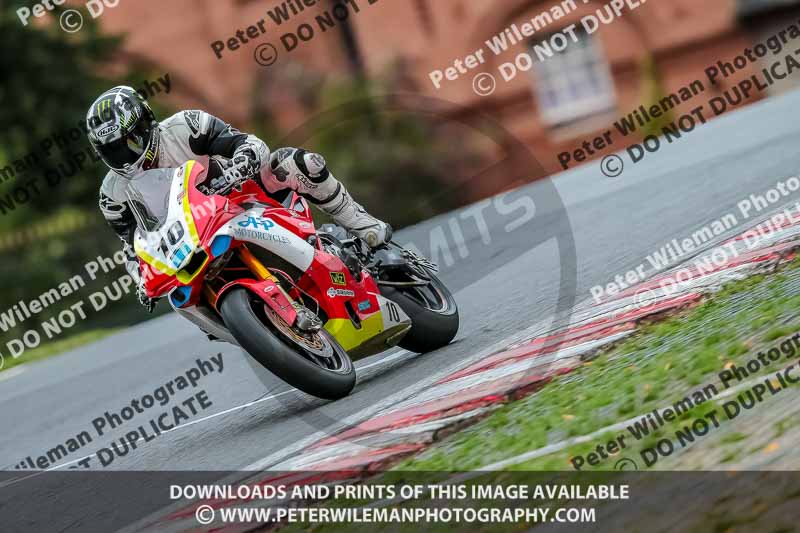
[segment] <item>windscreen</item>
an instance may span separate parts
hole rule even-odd
[[[146,232],[152,232],[158,230],[166,221],[168,213],[168,200],[172,179],[175,169],[154,169],[145,172],[135,178],[131,179],[126,191],[127,198],[139,228]]]

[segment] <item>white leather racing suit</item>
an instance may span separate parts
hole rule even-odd
[[[372,247],[391,239],[391,227],[368,214],[349,194],[338,180],[330,173],[322,156],[295,148],[280,148],[271,155],[268,146],[257,137],[240,132],[220,119],[202,111],[191,110],[177,113],[158,124],[158,140],[156,157],[151,168],[178,168],[188,160],[197,160],[207,168],[210,156],[233,157],[235,152],[247,147],[258,161],[261,185],[270,193],[290,188],[303,195],[333,217],[334,221],[366,240]],[[128,179],[111,170],[104,179],[100,191],[100,208],[105,218],[123,241],[130,260],[127,270],[138,279],[138,262],[132,250],[133,238],[136,222],[126,200]]]

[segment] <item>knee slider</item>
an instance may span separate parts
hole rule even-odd
[[[327,169],[326,162],[323,156],[316,153],[303,151],[304,153],[302,157],[302,164],[301,168],[305,167],[304,170],[310,178],[323,177],[327,177]]]

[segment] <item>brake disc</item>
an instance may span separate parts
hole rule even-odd
[[[267,317],[278,330],[288,339],[306,351],[316,356],[325,358],[329,358],[333,356],[333,349],[330,343],[325,342],[319,332],[312,333],[297,331],[296,329],[288,325],[288,323],[270,307],[265,305],[265,313]]]

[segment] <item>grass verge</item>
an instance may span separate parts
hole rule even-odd
[[[553,382],[533,396],[504,406],[476,424],[452,436],[417,456],[396,465],[398,471],[472,470],[574,437],[590,435],[619,422],[635,418],[675,404],[697,389],[715,385],[720,394],[726,390],[718,374],[735,365],[743,366],[761,351],[779,345],[800,330],[800,262],[794,261],[778,274],[757,276],[728,284],[718,293],[698,306],[657,323],[644,326],[633,336],[576,371]],[[676,418],[637,440],[626,429],[610,431],[587,442],[511,467],[517,470],[573,470],[572,458],[584,457],[624,433],[628,438],[627,446],[594,465],[585,467],[612,469],[619,457],[637,454],[716,409],[722,411],[724,401],[709,395],[708,400],[689,410],[683,409]],[[797,360],[798,350],[756,374],[767,375]],[[723,445],[739,445],[748,438],[740,431],[729,431],[722,440]],[[750,428],[749,432],[763,429],[777,434],[787,429],[782,426],[773,428]],[[735,380],[727,385],[732,387],[741,384]]]
[[[724,467],[750,456],[775,453],[775,440],[788,438],[789,451],[800,436],[800,417],[791,405],[800,403],[800,387],[788,387],[768,400],[778,403],[778,409],[755,406],[733,421],[724,419],[724,404],[737,401],[738,388],[756,377],[774,376],[775,371],[793,364],[800,379],[800,261],[794,261],[777,274],[761,275],[731,283],[699,305],[657,322],[642,326],[635,334],[529,397],[503,406],[487,417],[364,483],[379,485],[436,482],[451,479],[454,473],[478,470],[490,464],[574,437],[596,434],[592,439],[496,472],[486,472],[463,483],[476,484],[593,483],[634,480],[639,501],[651,498],[660,510],[638,504],[632,509],[628,502],[610,502],[597,506],[597,524],[614,524],[613,529],[631,531],[673,530],[702,531],[749,531],[768,509],[796,508],[800,493],[785,494],[784,485],[776,482],[753,486],[754,479],[745,475],[735,479],[724,473],[715,476],[702,472],[660,472],[645,478],[638,473],[612,471],[619,457],[639,457],[639,452],[667,438],[676,444],[675,433],[716,412],[721,425],[686,442],[686,449],[656,463],[652,470],[686,468],[680,457],[698,455],[709,460],[695,468]],[[625,426],[606,433],[603,429],[677,403],[693,392],[709,388],[713,384],[716,391],[639,440],[628,435],[629,445],[594,465],[583,467],[583,477],[568,476],[575,471],[572,460],[595,451],[596,447],[627,433]],[[791,347],[777,360],[742,379],[730,379],[726,388],[719,373],[741,366],[783,343]],[[466,506],[515,507],[516,502],[482,502],[454,499],[438,501],[431,496],[395,503],[392,507]],[[291,524],[281,531],[358,531],[357,524],[305,524]],[[529,530],[533,524],[520,522],[511,524],[469,524],[470,532]],[[320,503],[325,507],[363,506],[365,501],[341,499]],[[442,532],[462,529],[450,523],[427,523],[425,530]],[[401,532],[419,530],[416,524],[389,525],[386,530]],[[794,522],[770,515],[775,531]],[[535,502],[536,506],[554,509],[566,504],[562,501]]]

